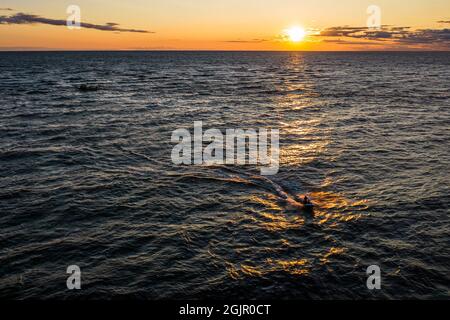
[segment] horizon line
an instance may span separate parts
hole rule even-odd
[[[209,49],[59,49],[55,48],[55,49],[50,48],[46,49],[32,49],[28,50],[26,49],[22,50],[13,48],[9,49],[4,48],[0,48],[0,52],[60,52],[301,52],[305,53],[312,52],[310,53],[329,52],[397,52],[450,52],[450,50],[438,50],[440,49],[432,50],[410,49],[408,50],[231,50]]]

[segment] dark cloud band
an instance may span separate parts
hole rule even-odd
[[[371,29],[366,27],[352,27],[344,26],[342,27],[333,27],[322,30],[318,36],[323,37],[343,37],[348,38],[381,41],[389,40],[397,44],[420,45],[425,45],[434,44],[445,47],[450,47],[450,29],[423,29],[413,30],[409,27],[399,27],[383,26],[378,30]]]
[[[41,24],[57,26],[67,26],[67,20],[57,19],[53,19],[42,17],[37,15],[21,13],[18,13],[10,16],[0,16],[0,24],[4,24],[11,25],[15,24],[19,25],[32,24]],[[82,23],[79,25],[83,28],[92,29],[103,31],[121,32],[144,33],[155,33],[145,30],[131,29],[123,28],[119,27],[119,25],[115,23],[107,23],[103,25],[88,23]]]

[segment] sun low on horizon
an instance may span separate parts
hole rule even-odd
[[[306,36],[306,32],[304,28],[299,26],[293,26],[289,28],[285,30],[284,29],[284,33],[287,37],[290,42],[294,43],[298,43],[304,40]]]

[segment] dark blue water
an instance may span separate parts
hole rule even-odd
[[[397,298],[450,298],[450,187],[450,55],[446,53],[285,53],[127,52],[119,53],[0,53],[0,298],[140,298],[144,299],[221,298]],[[180,128],[192,129],[194,121],[201,121],[207,128],[280,128],[281,171],[265,181],[254,166],[175,166],[171,160],[171,131]],[[318,207],[313,214],[291,210],[272,188],[275,184],[293,197],[309,193]],[[75,292],[66,289],[66,267],[77,264],[82,269],[82,290]],[[369,291],[366,286],[366,268],[375,264],[382,269],[382,291]],[[81,84],[99,87],[97,91],[79,91]]]

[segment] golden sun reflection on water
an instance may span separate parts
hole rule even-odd
[[[262,227],[269,231],[279,231],[291,229],[299,229],[306,223],[306,213],[291,209],[288,202],[275,195],[270,193],[259,196],[253,195],[248,198],[249,203],[257,206],[256,210],[252,210],[249,218]],[[330,191],[315,191],[308,194],[315,204],[315,208],[313,214],[313,221],[319,225],[326,225],[330,227],[337,227],[339,222],[347,222],[359,219],[362,215],[359,211],[364,211],[368,209],[368,200],[362,200],[356,201],[348,199],[341,194]],[[333,182],[329,179],[324,179],[324,187],[329,186]],[[295,198],[300,199],[303,195],[298,193]]]
[[[330,262],[330,257],[340,255],[344,253],[345,252],[345,248],[338,248],[332,247],[328,252],[324,254],[320,260],[322,264],[326,264]]]
[[[227,263],[227,271],[229,276],[235,280],[240,278],[244,276],[255,277],[262,277],[268,274],[276,272],[285,272],[290,274],[294,276],[304,276],[310,273],[310,267],[308,259],[288,260],[281,260],[268,258],[263,265],[257,266],[252,266],[248,264],[241,264],[237,267],[230,263]]]
[[[330,144],[331,140],[323,129],[319,129],[320,121],[318,120],[297,120],[289,123],[283,122],[280,123],[281,127],[282,140],[288,142],[280,147],[280,165],[293,165],[295,166],[307,164],[315,160],[326,151],[328,145]]]
[[[281,148],[280,155],[280,163],[290,165],[304,165],[312,162],[317,159],[318,155],[324,152],[329,142],[324,141],[322,142],[314,142],[310,143],[293,145],[284,147]]]
[[[227,271],[229,276],[234,279],[238,279],[244,276],[255,277],[262,277],[268,274],[276,272],[284,272],[294,276],[306,276],[312,272],[313,264],[309,259],[299,259],[285,260],[268,258],[266,261],[258,266],[253,266],[246,263],[243,263],[237,266],[237,267],[230,263],[227,263]],[[323,265],[331,263],[331,259],[343,254],[347,251],[345,248],[332,247],[324,253],[318,255],[318,261]]]
[[[331,222],[330,227],[336,227],[338,222],[347,222],[358,219],[362,216],[358,211],[366,210],[368,207],[368,200],[354,201],[350,200],[337,193],[322,191],[317,191],[309,194],[316,205],[314,212],[315,217],[320,225]]]
[[[290,260],[277,260],[267,259],[267,264],[272,265],[273,267],[273,271],[280,269],[290,274],[295,275],[305,275],[309,273],[308,263],[308,259]]]
[[[316,206],[313,214],[305,212],[289,205],[290,202],[268,189],[262,194],[248,196],[247,201],[249,207],[246,211],[246,216],[257,229],[261,228],[267,231],[275,238],[279,238],[279,241],[269,242],[271,247],[259,247],[244,252],[236,248],[236,254],[240,257],[235,261],[225,263],[228,276],[233,279],[240,279],[244,277],[263,277],[273,273],[284,273],[297,277],[305,277],[314,272],[316,267],[328,264],[346,252],[346,248],[339,247],[331,234],[324,234],[323,230],[329,231],[344,223],[357,220],[361,217],[360,211],[367,209],[367,201],[353,201],[338,193],[329,190],[336,182],[332,177],[324,179],[318,190],[308,194]],[[326,153],[333,140],[332,133],[324,123],[322,118],[313,118],[303,115],[309,115],[308,108],[314,107],[314,98],[315,94],[311,84],[304,85],[290,78],[278,89],[286,94],[277,97],[275,101],[279,114],[280,138],[280,167],[302,167],[324,156],[328,159],[333,156]],[[305,67],[302,60],[293,56],[291,69],[296,71],[300,71]],[[303,194],[291,195],[293,201],[298,201]],[[310,240],[320,238],[318,242]]]
[[[228,275],[235,280],[246,276],[249,277],[263,277],[271,273],[280,272],[284,272],[294,276],[306,276],[310,274],[314,266],[313,261],[304,258],[287,260],[267,258],[264,262],[257,266],[253,266],[247,263],[243,263],[236,266],[233,264],[228,262],[226,267]],[[318,255],[317,259],[321,265],[329,264],[332,259],[345,253],[347,249],[343,248],[333,247],[324,253]]]
[[[250,218],[252,220],[268,231],[278,231],[292,229],[297,229],[304,225],[305,220],[302,216],[298,215],[292,216],[284,214],[284,208],[280,206],[279,198],[271,194],[264,195],[266,198],[255,196],[250,197],[250,202],[260,205],[264,206],[264,209],[255,210]]]
[[[271,248],[264,248],[266,258],[262,260],[255,260],[251,252],[246,253],[250,255],[244,262],[226,263],[227,275],[233,279],[239,279],[245,277],[263,277],[272,273],[282,272],[296,277],[307,276],[319,265],[327,265],[340,256],[345,254],[346,248],[331,245],[327,248],[321,248],[319,252],[309,256],[301,256],[281,258],[279,254],[303,244],[295,243],[294,239],[287,240],[282,238],[277,247]],[[248,211],[251,220],[261,227],[275,234],[281,235],[287,230],[301,230],[305,227],[306,219],[306,214],[298,211],[294,212],[286,208],[286,204],[275,195],[268,193],[261,196],[250,196],[248,201],[256,206],[255,210]],[[359,219],[361,215],[358,211],[366,210],[368,206],[368,201],[353,201],[340,194],[329,191],[316,191],[309,194],[317,206],[313,216],[308,220],[314,224],[331,228],[336,227],[340,224]],[[331,186],[332,182],[331,177],[323,181],[323,187]]]

